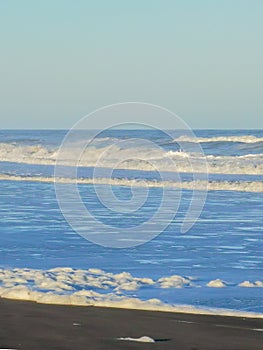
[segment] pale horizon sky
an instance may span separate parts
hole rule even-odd
[[[194,129],[263,129],[263,105],[262,101],[263,81],[263,1],[259,0],[162,0],[106,1],[72,0],[40,1],[26,0],[16,1],[0,0],[0,30],[1,44],[0,67],[0,103],[1,129],[19,128],[48,129],[68,129],[81,118],[96,109],[110,104],[128,101],[148,102],[167,108],[181,117]],[[90,125],[92,129],[100,128],[100,121],[95,125]],[[164,129],[171,129],[173,125],[164,125]]]

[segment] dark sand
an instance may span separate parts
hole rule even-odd
[[[141,349],[202,350],[250,350],[263,349],[263,332],[252,329],[263,329],[263,319],[250,319],[216,316],[207,316],[183,314],[115,309],[106,308],[47,305],[25,302],[0,299],[0,349],[47,350],[51,349],[76,350],[108,349],[117,350]],[[139,337],[141,336],[150,336],[158,341],[154,343],[140,343],[116,340],[120,337]]]

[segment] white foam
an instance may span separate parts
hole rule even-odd
[[[181,276],[175,275],[172,276],[159,278],[157,282],[158,282],[161,288],[182,288],[186,286],[192,286],[191,278],[185,278]]]
[[[221,142],[230,142],[249,143],[254,143],[263,142],[263,138],[261,138],[251,135],[245,135],[243,136],[224,136],[204,137],[194,137],[182,136],[174,140],[174,142],[183,142],[200,143]]]
[[[207,284],[208,287],[215,288],[222,288],[226,287],[226,283],[220,279],[215,279],[217,280],[213,280],[208,283]]]
[[[192,153],[172,151],[168,151],[161,149],[149,149],[137,147],[126,149],[122,149],[115,146],[107,146],[99,148],[90,147],[85,150],[78,161],[76,159],[76,148],[71,148],[64,150],[63,156],[63,160],[58,163],[61,165],[72,166],[95,167],[93,166],[115,169],[137,170],[150,171],[157,170],[161,171],[184,172],[192,173],[193,171],[201,173],[207,170],[204,167],[204,156],[199,153]],[[206,157],[207,164],[209,173],[222,174],[250,174],[261,175],[263,172],[263,154],[249,154],[242,156],[216,156],[210,155]],[[58,154],[58,148],[49,149],[42,146],[25,146],[14,144],[4,143],[0,143],[0,161],[5,162],[13,162],[40,165],[56,165]],[[120,163],[120,159],[125,160]],[[100,160],[100,164],[96,163]]]
[[[127,186],[144,187],[157,188],[168,187],[177,189],[194,190],[198,190],[202,191],[206,190],[213,191],[229,191],[252,192],[263,192],[263,181],[250,181],[252,182],[244,181],[229,182],[227,181],[186,181],[178,182],[166,181],[140,180],[121,178],[80,178],[76,179],[64,178],[56,178],[56,182],[64,184],[70,183],[87,184],[107,185],[118,186]],[[0,181],[20,181],[31,182],[54,183],[54,177],[26,176],[19,176],[3,174],[0,174]]]
[[[33,301],[39,303],[50,304],[110,307],[132,309],[201,314],[212,314],[242,317],[252,317],[263,318],[263,314],[231,310],[211,308],[200,308],[195,306],[170,304],[165,303],[158,299],[154,299],[142,300],[134,296],[130,297],[125,295],[125,291],[134,291],[144,287],[161,288],[182,288],[186,287],[197,288],[201,287],[197,280],[193,284],[193,278],[175,275],[171,276],[165,276],[155,280],[145,277],[135,277],[126,272],[115,274],[98,269],[80,270],[69,268],[57,268],[49,270],[17,269],[4,269],[0,270],[0,298]],[[210,281],[215,287],[220,288],[222,284],[214,282],[219,280]],[[259,284],[257,280],[254,284]]]
[[[48,149],[40,145],[29,146],[16,144],[17,143],[0,143],[0,161],[17,162],[22,162],[30,164],[54,164],[56,161],[57,153],[57,149]]]
[[[125,341],[141,342],[146,343],[155,343],[155,340],[152,338],[147,336],[143,336],[139,338],[133,338],[129,337],[123,338],[118,338],[118,340]]]
[[[245,281],[239,284],[240,287],[255,288],[263,288],[263,281],[257,281],[253,282],[247,281]]]

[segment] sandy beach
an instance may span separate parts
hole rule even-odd
[[[0,317],[1,321],[0,334],[0,349],[44,350],[59,349],[68,350],[97,349],[101,350],[122,349],[156,349],[205,350],[261,350],[263,342],[263,319],[249,319],[233,317],[210,316],[142,311],[106,308],[46,305],[29,302],[0,299]],[[154,344],[122,340],[118,338],[138,338],[146,335],[155,340]]]

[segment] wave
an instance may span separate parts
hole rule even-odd
[[[263,181],[204,181],[200,180],[194,181],[180,181],[182,182],[166,181],[142,180],[122,178],[79,178],[75,179],[69,178],[60,178],[35,176],[20,176],[16,175],[0,174],[0,181],[18,181],[33,182],[52,183],[55,181],[62,184],[73,183],[83,184],[92,185],[90,184],[99,185],[124,186],[128,186],[158,188],[167,187],[176,189],[208,191],[228,191],[251,192],[263,192]]]
[[[166,171],[188,173],[202,173],[206,172],[205,166],[207,162],[207,171],[212,174],[235,174],[262,175],[263,171],[263,154],[249,154],[241,156],[217,156],[211,155],[205,156],[199,153],[189,153],[182,151],[168,151],[158,148],[145,148],[135,147],[126,149],[122,149],[115,145],[97,148],[95,147],[90,147],[84,150],[78,162],[76,156],[80,149],[72,147],[63,151],[63,161],[59,160],[59,165],[71,166],[92,167],[99,167],[117,169],[153,171]],[[40,145],[32,146],[26,146],[2,143],[0,145],[0,162],[11,162],[38,165],[56,165],[59,152],[59,148],[46,148]]]
[[[0,143],[0,161],[15,162],[19,163],[38,164],[55,164],[57,155],[57,149],[49,149],[44,147],[40,145],[24,145],[13,143]]]
[[[249,143],[247,144],[263,142],[263,138],[258,137],[251,135],[245,135],[243,136],[224,136],[204,137],[196,137],[180,136],[180,137],[173,140],[173,142],[179,142],[200,143],[205,143],[220,142],[224,142],[245,143]]]
[[[22,269],[17,268],[13,269],[0,269],[0,298],[32,301],[45,304],[59,304],[108,307],[175,312],[201,314],[207,314],[243,317],[250,317],[263,318],[263,314],[257,313],[232,310],[200,307],[191,305],[183,305],[169,304],[157,299],[151,299],[145,300],[139,299],[135,293],[144,288],[166,289],[183,288],[199,288],[201,287],[208,288],[214,281],[213,288],[223,288],[218,282],[219,280],[210,281],[205,285],[200,284],[201,282],[191,277],[187,277],[175,275],[171,276],[165,276],[155,280],[147,277],[135,277],[127,272],[123,272],[115,274],[98,269],[79,270],[70,268],[57,268],[48,270]],[[241,288],[248,287],[244,281],[234,286]],[[258,288],[263,287],[263,282],[256,281],[253,285]],[[225,289],[229,285],[225,282],[222,282]],[[133,292],[132,296],[129,296],[129,292]],[[232,282],[230,287],[233,288]]]

